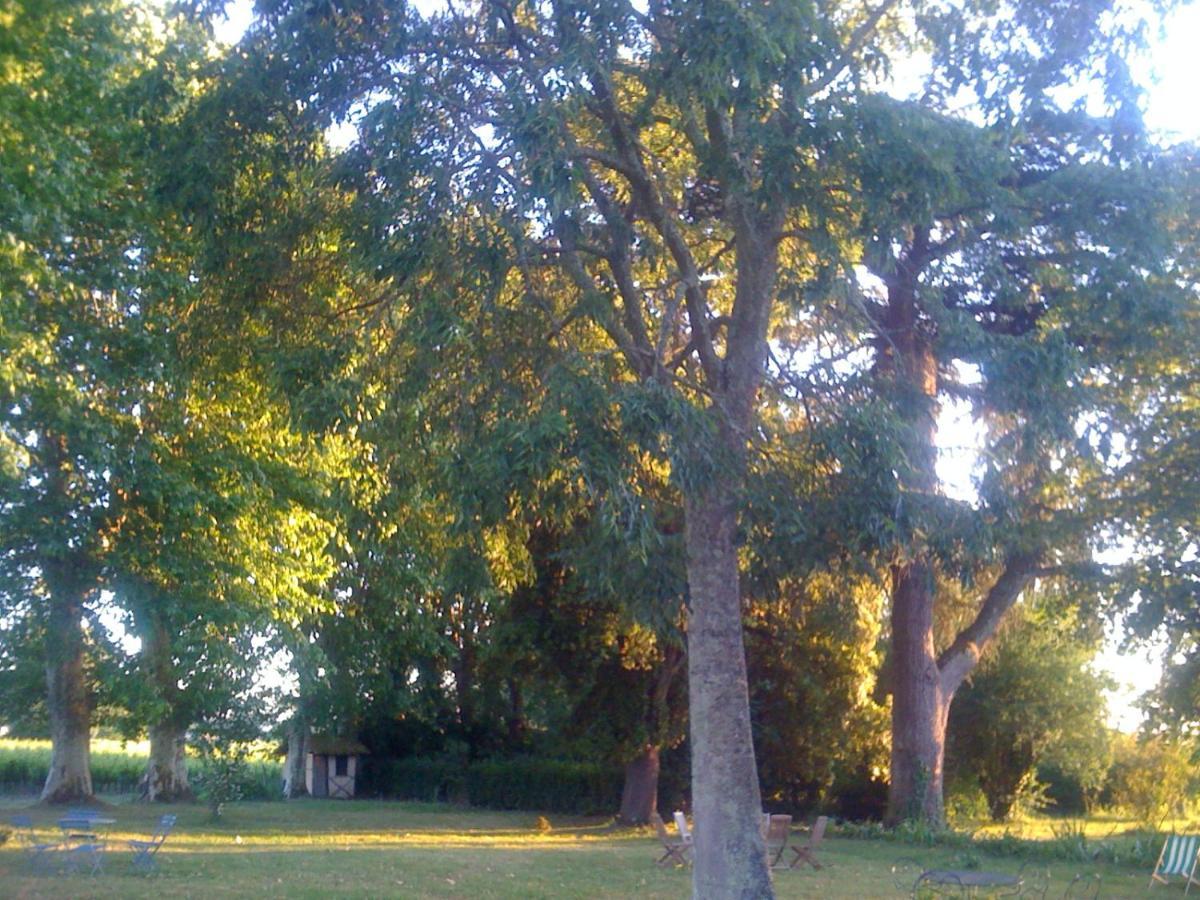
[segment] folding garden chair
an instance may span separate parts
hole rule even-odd
[[[39,839],[36,833],[32,818],[28,815],[22,814],[11,817],[10,821],[18,840],[22,847],[30,866],[34,871],[47,872],[51,870],[54,855],[60,846],[59,842],[46,842]]]
[[[819,870],[823,866],[816,858],[816,851],[822,843],[828,820],[828,816],[819,816],[813,827],[808,840],[805,844],[791,847],[794,857],[788,868],[794,868],[802,863],[806,863]]]
[[[134,869],[149,873],[157,869],[157,853],[173,828],[177,817],[169,814],[161,817],[157,827],[149,840],[129,840],[128,843],[133,853],[132,862]]]
[[[1200,835],[1178,835],[1172,834],[1167,837],[1155,868],[1152,873],[1150,883],[1151,888],[1157,882],[1168,884],[1168,876],[1178,876],[1186,879],[1185,895],[1189,892],[1192,884],[1200,885],[1200,881],[1195,876],[1198,855],[1200,855]]]
[[[767,853],[768,865],[772,868],[779,866],[789,838],[792,819],[790,815],[773,815],[768,816],[766,831],[764,835]]]
[[[688,854],[691,848],[690,842],[673,839],[670,835],[664,822],[658,814],[654,813],[651,818],[664,851],[663,855],[657,860],[657,864],[664,865],[670,862],[685,866],[689,864]]]

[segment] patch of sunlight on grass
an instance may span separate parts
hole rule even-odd
[[[969,830],[982,837],[1000,837],[1007,833],[1019,838],[1034,840],[1053,840],[1065,828],[1084,833],[1088,838],[1099,838],[1130,833],[1145,832],[1146,826],[1130,816],[1112,810],[1103,810],[1084,817],[1065,817],[1038,815],[1021,817],[1009,822],[1001,823],[986,822],[974,824]],[[1162,828],[1181,832],[1200,831],[1200,818],[1194,810],[1187,815],[1169,818],[1163,823]]]
[[[151,879],[134,874],[125,840],[150,833],[164,807],[125,803],[108,807],[115,820],[102,876],[38,876],[30,873],[20,852],[10,845],[0,848],[0,897],[182,898],[187,897],[349,898],[414,897],[514,900],[572,898],[680,900],[690,895],[690,871],[655,865],[661,846],[649,830],[612,830],[606,820],[550,816],[551,831],[538,831],[536,813],[481,811],[435,804],[306,800],[232,804],[221,821],[212,823],[201,805],[171,807],[180,818],[161,855],[161,873]],[[914,857],[928,867],[978,867],[1016,873],[1023,860],[946,848],[915,847],[890,841],[830,838],[822,849],[823,870],[777,871],[774,876],[778,898],[866,898],[902,896],[891,875],[891,864],[900,857]],[[1105,897],[1142,897],[1145,873],[1136,867],[1097,863],[1050,863],[1053,896],[1060,896],[1075,873],[1101,872]],[[52,835],[61,811],[0,798],[0,810],[28,807],[43,834]]]

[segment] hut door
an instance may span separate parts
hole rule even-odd
[[[328,782],[327,763],[328,757],[321,754],[313,754],[313,790],[312,792],[314,797],[328,797]]]

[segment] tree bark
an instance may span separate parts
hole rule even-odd
[[[47,700],[52,746],[49,770],[40,800],[47,803],[74,803],[93,799],[93,788],[90,770],[90,727],[91,701],[85,674],[82,618],[85,589],[73,583],[69,574],[57,579],[48,565],[45,572],[50,602],[47,638]]]
[[[692,896],[699,898],[758,898],[774,896],[760,830],[761,800],[751,732],[735,537],[738,511],[732,490],[715,482],[685,498],[685,535],[690,606],[688,629],[689,704],[692,757],[692,804],[696,822]]]
[[[143,781],[141,799],[152,802],[190,802],[194,797],[188,781],[188,769],[186,757],[186,727],[170,721],[165,721],[151,726],[149,730],[150,752],[147,769]]]
[[[944,826],[943,771],[945,732],[951,692],[944,691],[934,643],[933,618],[937,574],[916,528],[910,545],[892,569],[892,655],[893,699],[888,821],[892,823],[917,818],[938,827]],[[888,301],[883,331],[877,343],[877,372],[891,390],[899,418],[905,423],[905,460],[898,470],[903,499],[915,505],[937,496],[937,361],[928,324],[921,322],[918,300],[918,276],[928,249],[928,231],[918,231],[910,248],[899,258],[896,272],[888,279]]]
[[[893,574],[892,611],[892,670],[893,680],[891,771],[889,790],[888,821],[893,824],[908,819],[923,820],[939,827],[945,823],[943,799],[943,769],[945,733],[950,698],[945,696],[935,653],[933,630],[933,571],[925,562],[915,562],[896,568]]]
[[[284,768],[283,796],[286,800],[307,795],[305,775],[307,747],[309,730],[300,710],[298,708],[288,727],[287,753]]]
[[[621,806],[618,818],[622,823],[630,825],[640,825],[648,823],[657,811],[657,798],[660,767],[659,748],[652,744],[646,744],[638,756],[626,764]]]
[[[172,654],[172,631],[168,624],[165,597],[151,585],[127,577],[122,583],[122,589],[134,608],[135,619],[142,641],[142,664],[157,701],[157,717],[149,726],[150,752],[147,768],[142,780],[140,799],[153,802],[191,801],[193,796],[188,779],[186,752],[186,732],[190,723]]]

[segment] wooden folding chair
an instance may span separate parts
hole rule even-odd
[[[664,851],[663,855],[657,860],[657,865],[666,865],[669,861],[679,865],[688,865],[690,861],[688,855],[691,848],[690,842],[672,839],[662,818],[655,812],[651,817]]]
[[[770,868],[780,867],[781,860],[786,849],[793,817],[789,815],[773,815],[766,820],[766,830],[764,835],[766,847],[768,864]]]
[[[791,847],[794,857],[788,868],[795,868],[803,862],[809,864],[815,869],[822,869],[822,865],[817,859],[815,854],[822,842],[828,821],[828,816],[820,816],[816,821],[810,834],[809,839],[805,844]]]

